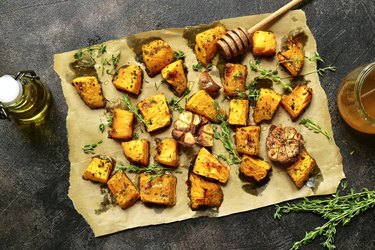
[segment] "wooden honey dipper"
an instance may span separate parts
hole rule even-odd
[[[272,21],[276,19],[287,12],[303,0],[293,0],[282,7],[275,12],[268,16],[264,19],[253,26],[253,27],[246,31],[245,29],[241,28],[237,28],[229,31],[217,42],[219,46],[220,53],[228,60],[231,58],[245,53],[246,50],[250,47],[251,35],[256,31],[260,29],[267,24]]]

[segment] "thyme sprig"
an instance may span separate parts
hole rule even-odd
[[[185,58],[185,55],[183,51],[180,50],[174,53],[174,59],[177,60]]]
[[[178,103],[191,92],[191,90],[188,86],[188,88],[186,88],[182,95],[177,99],[172,98],[168,103],[169,106],[172,111],[179,111],[177,112],[182,113],[184,110],[184,108]]]
[[[99,44],[101,45],[89,46],[89,47],[78,50],[78,52],[74,54],[74,58],[79,61],[81,65],[79,66],[84,67],[93,67],[96,63],[94,52],[98,52],[96,53],[96,57],[99,57],[103,55],[106,51],[106,45],[104,44]]]
[[[332,139],[330,134],[327,130],[323,130],[320,125],[311,120],[312,119],[306,118],[302,118],[299,123],[303,125],[310,130],[311,130],[315,133],[320,133],[327,137],[328,140],[330,140]]]
[[[255,72],[259,72],[260,74],[261,75],[256,78],[260,79],[264,79],[266,78],[271,80],[276,83],[280,84],[284,89],[290,92],[292,92],[293,89],[289,83],[284,82],[280,76],[279,77],[278,72],[276,69],[272,70],[268,70],[261,66],[259,61],[258,59],[254,61],[252,60],[250,60],[249,65],[251,70]]]
[[[83,146],[82,149],[85,154],[95,154],[95,148],[104,141],[101,140],[96,143],[90,144],[88,144]]]
[[[221,141],[224,147],[227,151],[229,154],[229,158],[219,154],[218,157],[226,161],[229,165],[241,163],[241,159],[237,152],[233,143],[231,139],[231,134],[230,129],[226,120],[225,121],[225,116],[220,110],[219,104],[215,100],[214,104],[215,108],[218,113],[217,118],[221,121],[220,128],[221,128],[219,132],[219,125],[213,125],[214,134],[214,138]]]
[[[126,93],[123,97],[123,101],[129,110],[131,112],[136,116],[137,120],[143,124],[147,127],[150,125],[144,120],[144,119],[140,113],[139,115],[139,109],[131,104],[129,96]]]
[[[305,56],[305,58],[309,61],[313,62],[316,61],[316,62],[321,61],[319,62],[324,62],[323,58],[322,58],[318,52],[316,51],[314,55],[314,56],[309,57]]]
[[[336,232],[336,227],[339,225],[347,226],[351,219],[370,208],[374,208],[375,204],[375,190],[371,191],[367,189],[364,189],[360,192],[355,193],[355,192],[352,188],[349,194],[341,196],[338,190],[331,198],[325,199],[318,199],[310,200],[306,198],[301,202],[293,204],[288,203],[282,206],[276,205],[276,210],[274,216],[275,219],[280,219],[282,214],[293,212],[311,212],[322,216],[327,222],[311,231],[306,233],[305,237],[301,240],[294,243],[291,249],[298,249],[302,246],[305,245],[313,240],[318,236],[325,236],[326,240],[320,244],[329,249],[335,249],[334,240]]]
[[[144,172],[145,173],[154,174],[158,176],[161,176],[165,174],[167,170],[162,166],[161,165],[156,163],[157,164],[150,165],[146,167],[143,167],[131,164],[127,165],[120,164],[116,165],[116,167],[115,171],[119,171],[136,173],[140,173]]]

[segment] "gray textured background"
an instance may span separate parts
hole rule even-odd
[[[12,74],[25,69],[34,69],[53,92],[53,105],[46,123],[40,128],[15,126],[14,122],[0,121],[0,249],[47,249],[58,248],[81,249],[91,248],[112,249],[288,249],[294,241],[302,239],[306,231],[323,224],[323,219],[311,214],[293,214],[285,216],[280,222],[273,219],[274,206],[221,218],[201,218],[163,225],[134,229],[95,239],[92,231],[83,219],[74,209],[68,195],[69,166],[65,122],[67,108],[58,77],[53,70],[53,54],[67,51],[87,46],[92,39],[99,38],[101,42],[122,37],[142,31],[207,23],[219,19],[274,11],[288,0],[228,1],[223,0],[215,1],[151,1],[47,0],[36,1],[16,0],[0,0],[0,75]],[[343,156],[343,162],[349,185],[359,189],[363,187],[375,189],[375,137],[355,133],[341,120],[336,105],[336,96],[341,79],[352,68],[375,60],[375,2],[371,0],[311,0],[304,3],[300,8],[306,12],[309,26],[317,41],[319,51],[327,63],[333,62],[337,69],[337,73],[329,73],[320,80],[328,96],[335,138]],[[374,236],[375,212],[371,210],[353,220],[348,226],[338,229],[335,243],[339,249],[375,249]],[[321,238],[308,245],[305,249],[318,249]]]

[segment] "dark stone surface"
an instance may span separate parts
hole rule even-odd
[[[40,127],[19,127],[12,122],[0,121],[0,249],[49,249],[58,248],[81,249],[95,248],[108,249],[288,249],[294,241],[302,239],[305,232],[323,224],[323,219],[311,214],[293,214],[285,216],[280,222],[273,219],[274,206],[220,218],[200,218],[169,224],[133,229],[96,239],[84,220],[75,210],[68,196],[69,178],[68,150],[65,123],[67,108],[58,77],[53,70],[53,54],[87,46],[90,40],[97,37],[104,41],[119,38],[142,31],[207,23],[219,19],[274,11],[288,0],[247,1],[243,0],[229,1],[157,1],[41,0],[20,1],[1,0],[0,5],[0,75],[14,73],[24,69],[34,69],[52,91],[54,99],[50,113],[45,124]],[[332,62],[337,68],[337,73],[329,73],[320,80],[328,96],[335,140],[341,151],[348,184],[358,190],[364,187],[375,189],[375,137],[356,133],[345,124],[339,115],[336,105],[336,97],[341,79],[352,68],[375,60],[375,3],[371,0],[315,0],[306,2],[300,7],[306,12],[309,26],[317,41],[318,50],[325,60],[324,66]],[[335,243],[338,249],[375,249],[373,224],[375,220],[374,209],[350,221],[349,225],[338,229]],[[304,249],[317,249],[323,239],[319,238]],[[108,15],[100,14],[104,10]]]

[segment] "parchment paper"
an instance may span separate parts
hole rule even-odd
[[[282,124],[296,127],[304,137],[305,146],[310,154],[316,161],[323,178],[317,189],[312,189],[306,186],[297,189],[283,167],[273,165],[273,170],[268,184],[260,189],[257,196],[247,191],[248,184],[239,178],[238,166],[232,164],[230,177],[226,185],[222,185],[224,200],[219,210],[190,211],[186,182],[189,162],[193,157],[185,154],[190,150],[181,149],[180,169],[183,173],[175,173],[178,179],[177,190],[177,202],[175,206],[166,208],[159,208],[147,207],[140,201],[125,211],[118,206],[112,206],[106,211],[94,212],[100,208],[105,195],[98,184],[82,179],[82,175],[90,162],[92,155],[83,153],[81,148],[85,145],[104,140],[95,150],[96,154],[102,154],[110,156],[119,162],[128,163],[118,141],[107,138],[107,132],[101,134],[98,127],[101,122],[106,123],[105,109],[92,110],[85,105],[70,82],[75,77],[68,64],[74,61],[73,55],[78,51],[71,51],[54,56],[54,67],[60,78],[65,98],[68,106],[67,125],[69,149],[69,158],[71,163],[69,196],[72,200],[75,208],[85,219],[91,227],[96,237],[131,228],[179,221],[201,216],[212,216],[219,217],[250,210],[289,200],[307,196],[330,194],[335,192],[340,181],[344,177],[341,155],[334,141],[330,141],[321,134],[316,134],[296,122],[292,122],[285,110],[280,105],[272,121],[261,125],[261,147],[260,156],[269,161],[265,151],[265,139],[268,133],[268,129],[271,124]],[[127,38],[106,42],[107,52],[103,56],[108,58],[121,52],[121,56],[118,66],[131,63],[139,64],[135,59],[135,54],[126,41],[154,37],[159,37],[169,43],[175,51],[181,50],[186,54],[185,63],[188,70],[188,80],[196,82],[190,95],[198,91],[198,83],[199,73],[192,70],[192,65],[197,63],[194,53],[187,45],[186,41],[182,36],[184,29],[168,29],[141,33]],[[290,34],[302,31],[308,36],[305,45],[306,56],[313,56],[316,50],[316,43],[306,23],[306,18],[304,12],[300,10],[290,12],[267,29],[274,32],[277,38],[277,51],[281,50],[282,42]],[[326,94],[320,85],[318,75],[315,73],[305,76],[314,92],[311,104],[301,118],[310,118],[332,133],[330,116],[328,110]],[[144,80],[141,94],[137,98],[132,97],[131,102],[135,104],[146,97],[156,93],[164,93],[169,101],[174,96],[165,84],[161,84],[158,90],[154,87],[162,82],[161,75],[151,78],[144,74]],[[102,83],[104,95],[110,102],[121,98],[124,93],[115,89],[111,82],[113,76],[100,73],[101,69],[97,68],[99,78]],[[221,20],[228,30],[238,27],[248,28],[267,16],[265,15],[250,16]],[[151,144],[151,164],[155,150],[155,137],[160,138],[171,137],[171,128],[155,134],[141,133],[137,124],[139,137],[148,139]],[[306,60],[301,74],[316,71],[316,63]],[[277,65],[276,58],[262,60],[262,65],[268,69],[274,69]],[[213,152],[227,154],[219,141],[215,141]],[[216,99],[228,111],[228,101],[223,99],[222,95]],[[221,83],[218,71],[214,66],[212,74],[217,83]],[[253,58],[249,52],[242,64],[247,65]],[[257,75],[248,68],[248,82]],[[279,68],[280,76],[288,76],[286,72]],[[135,174],[127,174],[134,182],[137,178]],[[282,89],[274,84],[275,90],[282,94]],[[173,119],[177,119],[178,113],[173,113]]]

